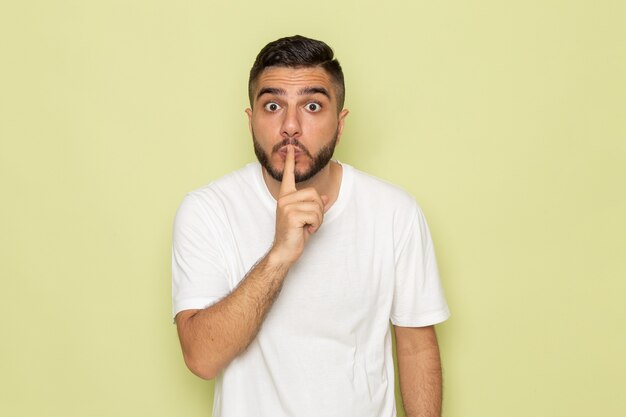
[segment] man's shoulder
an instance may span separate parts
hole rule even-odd
[[[413,195],[400,186],[371,174],[352,168],[354,181],[354,199],[357,203],[355,207],[367,209],[358,211],[374,222],[385,225],[397,239],[398,248],[403,244],[399,242],[405,242],[414,224],[419,229],[425,227],[425,221],[422,209]]]
[[[202,186],[187,192],[181,204],[181,208],[187,207],[195,209],[197,211],[216,213],[223,213],[233,204],[241,203],[242,200],[253,198],[257,193],[258,181],[255,177],[258,164],[251,163],[209,182]]]
[[[255,171],[258,169],[258,163],[250,163],[246,165],[209,182],[204,185],[189,192],[188,194],[201,198],[214,198],[230,194],[236,194],[241,195],[242,189],[253,187],[256,185]]]
[[[389,181],[353,167],[348,167],[352,172],[354,186],[355,197],[361,199],[372,199],[378,201],[382,204],[407,206],[411,207],[415,206],[416,202],[414,197],[402,187]]]

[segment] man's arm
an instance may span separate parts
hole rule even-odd
[[[199,377],[206,379],[214,378],[227,364],[250,344],[256,335],[266,315],[281,289],[283,281],[289,268],[269,254],[257,263],[237,288],[226,297],[210,307],[200,310],[183,310],[176,315],[176,324],[185,362],[190,370]]]
[[[284,280],[290,267],[297,261],[303,252],[306,241],[321,226],[328,201],[327,196],[319,196],[315,190],[311,188],[298,191],[295,186],[294,167],[294,148],[289,145],[276,213],[276,228],[273,246],[270,250],[248,273],[237,288],[226,297],[210,307],[200,310],[183,310],[176,315],[176,324],[185,362],[192,372],[202,378],[210,379],[216,376],[232,359],[245,350],[257,334],[266,315],[280,291]]]
[[[407,417],[441,417],[442,392],[442,377],[439,350],[434,326],[420,327],[407,327],[393,326],[396,337],[396,350],[398,362],[400,385],[403,404]]]

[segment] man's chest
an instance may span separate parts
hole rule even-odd
[[[395,269],[393,240],[389,233],[390,227],[381,222],[357,216],[341,216],[322,226],[308,241],[303,254],[296,264],[292,266],[284,282],[281,292],[272,309],[272,314],[290,315],[298,318],[298,322],[315,326],[319,323],[328,323],[341,327],[353,327],[356,321],[369,317],[372,311],[389,311],[393,298]],[[238,222],[238,230],[234,230],[231,253],[234,257],[230,264],[233,288],[271,247],[274,231],[273,216]]]

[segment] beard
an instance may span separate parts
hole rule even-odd
[[[308,170],[302,172],[294,171],[295,182],[297,183],[309,180],[324,168],[332,158],[338,137],[338,130],[332,139],[325,145],[321,148],[317,154],[313,156],[304,145],[294,138],[286,138],[275,145],[272,149],[272,154],[277,152],[283,147],[290,144],[298,149],[311,160],[311,164]],[[268,174],[278,182],[282,182],[283,172],[278,170],[270,164],[270,156],[261,147],[253,133],[252,135],[253,139],[254,151],[260,164],[264,167]]]

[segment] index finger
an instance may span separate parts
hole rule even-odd
[[[295,161],[294,150],[293,145],[287,145],[287,153],[285,161],[284,168],[281,185],[279,193],[279,196],[283,196],[297,191],[295,184],[295,176],[294,172],[295,168]]]

